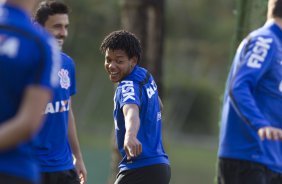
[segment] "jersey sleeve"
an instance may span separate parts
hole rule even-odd
[[[139,84],[134,83],[133,81],[127,80],[122,80],[119,85],[120,91],[120,99],[119,97],[120,108],[121,108],[126,104],[135,104],[140,107],[141,103],[140,95],[142,90],[139,85]]]
[[[66,60],[65,63],[66,65],[67,63],[67,68],[69,72],[70,84],[70,86],[69,91],[71,96],[75,95],[76,93],[76,83],[75,68],[75,64],[72,58],[66,54],[64,53],[62,53],[63,58]]]
[[[264,36],[258,36],[250,39],[248,38],[243,41],[243,46],[239,47],[233,63],[234,64],[232,73],[233,77],[231,79],[229,89],[229,94],[232,103],[236,111],[243,121],[247,123],[257,130],[262,127],[270,125],[269,123],[260,110],[257,105],[254,97],[254,93],[259,82],[262,79],[263,75],[268,69],[272,61],[273,54],[275,49],[275,46],[273,38]]]
[[[76,94],[77,90],[76,85],[76,74],[75,67],[75,63],[71,58],[71,73],[70,75],[71,79],[70,94],[71,96]]]

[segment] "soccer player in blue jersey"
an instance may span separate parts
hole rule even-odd
[[[62,66],[57,74],[57,76],[60,81],[59,87],[55,89],[54,98],[47,105],[45,111],[46,121],[42,129],[39,134],[39,140],[35,147],[35,154],[39,161],[41,168],[43,184],[77,184],[86,182],[87,172],[83,160],[77,136],[74,116],[71,103],[71,98],[76,92],[75,67],[74,61],[69,56],[62,52],[61,51],[62,62]],[[39,6],[35,13],[35,21],[41,25],[56,38],[60,46],[62,47],[65,39],[68,35],[69,17],[69,8],[63,2],[57,1],[44,1]],[[73,162],[74,162],[72,154],[75,156],[75,166]]]
[[[39,181],[39,171],[37,163],[32,155],[32,143],[34,139],[34,134],[36,134],[41,126],[43,118],[42,113],[47,103],[51,98],[53,89],[58,83],[54,74],[58,71],[61,60],[59,53],[59,48],[55,40],[46,32],[39,31],[31,21],[31,13],[38,0],[6,0],[6,4],[0,4],[0,101],[0,184],[37,184]]]
[[[218,155],[219,159],[218,170],[218,184],[282,184],[282,112],[281,114],[282,107],[282,0],[269,0],[268,5],[268,20],[264,26],[250,33],[242,42],[239,47],[235,56],[227,82],[222,113],[221,123],[220,140]]]
[[[122,30],[110,33],[103,41],[100,48],[105,57],[105,69],[108,74],[111,81],[118,84],[114,98],[114,117],[116,137],[118,148],[122,157],[119,167],[120,171],[114,184],[168,184],[170,180],[170,169],[168,157],[164,150],[162,142],[162,130],[161,107],[156,83],[150,73],[145,69],[139,66],[141,55],[141,46],[137,37],[133,33]]]

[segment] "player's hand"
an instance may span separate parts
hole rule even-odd
[[[135,135],[129,134],[125,134],[124,143],[124,149],[126,153],[127,157],[127,160],[129,160],[133,157],[136,157],[140,155],[142,151],[142,145],[136,137]]]
[[[87,180],[87,171],[85,166],[83,160],[76,160],[75,167],[80,180],[80,184],[86,184]]]
[[[258,130],[258,134],[262,141],[263,140],[265,139],[270,140],[282,140],[282,129],[272,127],[268,126],[266,127],[261,128]]]

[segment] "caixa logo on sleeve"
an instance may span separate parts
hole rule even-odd
[[[68,73],[69,73],[68,70],[62,69],[58,72],[58,76],[60,77],[60,84],[62,88],[67,89],[70,87],[70,79]]]

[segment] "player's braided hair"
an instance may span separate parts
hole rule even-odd
[[[136,56],[137,59],[137,63],[139,63],[141,56],[142,50],[141,45],[139,40],[134,34],[124,30],[118,30],[120,31],[115,31],[106,36],[102,43],[101,42],[100,50],[104,55],[107,49],[114,50],[121,50],[125,51],[129,58]]]
[[[44,25],[45,23],[48,19],[48,17],[57,14],[69,14],[70,11],[68,6],[62,2],[56,1],[50,0],[52,1],[45,1],[41,2],[38,8],[35,12],[34,16],[34,20],[39,23],[39,24]]]

